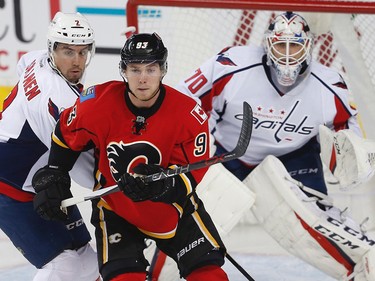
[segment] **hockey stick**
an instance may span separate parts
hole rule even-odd
[[[145,176],[142,176],[142,180],[146,183],[152,182],[175,176],[184,173],[210,166],[219,163],[221,163],[236,159],[244,155],[249,144],[252,131],[252,118],[253,114],[250,106],[247,102],[243,102],[243,118],[239,138],[235,148],[231,151],[220,155],[211,157],[211,158],[183,166],[179,166],[175,169],[169,169],[153,174]],[[90,195],[82,196],[78,196],[62,200],[61,207],[64,208],[83,202],[101,197],[116,192],[120,190],[116,184],[90,193]]]
[[[149,273],[147,277],[147,281],[158,280],[159,280],[160,273],[163,266],[164,266],[167,255],[159,249],[155,247],[155,250],[151,263],[150,267],[148,271]],[[247,280],[251,281],[255,281],[245,269],[240,265],[238,263],[232,256],[227,253],[226,252],[226,257],[232,264],[237,269],[243,274],[246,279]]]
[[[234,266],[245,276],[247,280],[251,281],[255,281],[243,267],[236,262],[236,260],[234,260],[234,258],[227,253],[226,254],[227,259],[232,263],[233,267]]]

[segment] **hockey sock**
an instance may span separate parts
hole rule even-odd
[[[158,280],[159,277],[166,260],[167,256],[166,254],[161,251],[157,248],[156,247],[155,251],[151,264],[149,271],[149,275],[148,278],[152,277],[151,278],[151,280]]]
[[[214,265],[210,265],[195,270],[185,278],[188,281],[200,281],[204,280],[217,281],[229,281],[227,274],[225,273],[221,267]]]
[[[146,274],[143,272],[138,272],[136,273],[124,273],[117,276],[111,279],[110,281],[144,281],[146,278]]]

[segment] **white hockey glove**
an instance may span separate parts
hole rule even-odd
[[[341,130],[335,133],[325,126],[321,125],[319,129],[321,149],[321,158],[323,163],[331,172],[339,182],[342,190],[348,190],[357,187],[359,184],[367,182],[373,175],[375,171],[375,141],[364,139],[358,136],[352,130]]]

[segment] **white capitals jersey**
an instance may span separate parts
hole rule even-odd
[[[21,201],[29,201],[30,195],[20,190],[34,192],[31,183],[32,177],[39,168],[47,165],[52,132],[62,110],[73,105],[79,95],[79,91],[65,80],[50,66],[47,51],[35,51],[25,55],[19,62],[17,68],[19,76],[19,81],[4,101],[0,119],[0,193]],[[71,174],[73,180],[84,186],[92,187],[93,181],[94,160],[91,152],[81,154]]]
[[[266,64],[266,57],[262,47],[239,46],[225,49],[217,55],[208,60],[189,77],[180,83],[176,88],[180,91],[195,98],[199,98],[203,107],[210,115],[210,128],[216,140],[228,151],[232,150],[236,145],[241,126],[243,106],[243,101],[247,101],[253,109],[253,130],[251,140],[246,153],[240,160],[250,165],[257,165],[268,155],[280,156],[299,149],[311,139],[318,135],[319,125],[323,124],[336,131],[341,129],[350,128],[360,135],[360,129],[356,119],[357,110],[349,104],[349,93],[341,76],[329,68],[313,62],[304,77],[300,76],[295,85],[283,94],[272,81],[270,68]]]

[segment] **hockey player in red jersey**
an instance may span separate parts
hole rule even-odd
[[[211,219],[195,192],[195,188],[205,174],[206,169],[202,169],[146,184],[137,175],[149,175],[177,165],[183,165],[209,158],[208,116],[194,100],[163,84],[162,80],[167,71],[167,50],[159,36],[154,33],[132,35],[126,42],[121,51],[120,72],[124,81],[112,81],[88,88],[71,108],[64,111],[52,137],[52,146],[48,164],[34,175],[33,184],[39,192],[34,199],[34,207],[41,216],[50,219],[66,219],[69,215],[60,210],[60,204],[70,186],[68,173],[80,152],[94,148],[97,156],[96,188],[104,188],[117,184],[123,192],[113,193],[93,202],[92,222],[96,229],[96,237],[100,271],[104,281],[137,280],[145,280],[148,263],[143,254],[146,238],[155,240],[159,248],[177,262],[181,276],[190,281],[205,280],[228,280],[227,275],[221,268],[224,262],[225,248]]]
[[[45,281],[70,280],[93,281],[99,277],[96,254],[89,243],[91,236],[77,207],[73,208],[69,219],[63,223],[54,221],[44,221],[33,209],[33,199],[35,192],[32,186],[32,177],[37,170],[47,164],[50,145],[50,137],[62,110],[73,105],[80,93],[79,85],[82,81],[86,69],[95,50],[94,33],[87,19],[79,13],[67,13],[57,12],[48,28],[47,37],[48,49],[29,52],[22,57],[17,65],[19,81],[5,100],[0,117],[0,227],[26,259],[38,269],[32,281]],[[89,182],[84,175],[93,173],[93,159],[92,152],[82,153],[77,161],[72,176],[73,180],[81,184]]]

